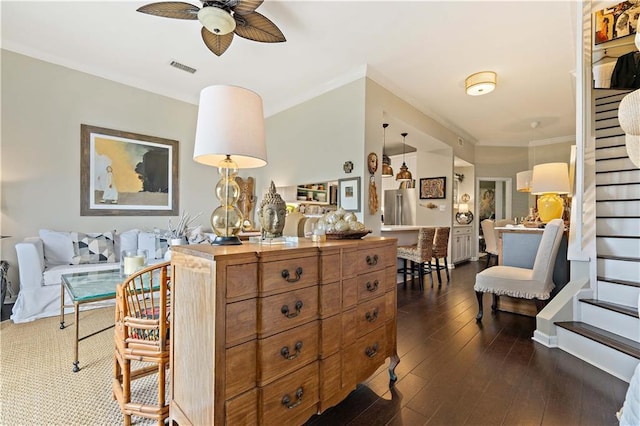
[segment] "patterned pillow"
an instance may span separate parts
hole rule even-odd
[[[83,264],[106,263],[112,263],[116,261],[114,245],[114,232],[96,233],[87,234],[76,232],[70,232],[71,238],[73,243],[75,255],[72,257],[71,264]]]

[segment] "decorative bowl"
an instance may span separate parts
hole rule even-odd
[[[372,232],[371,230],[364,230],[360,231],[353,231],[331,232],[326,232],[326,236],[328,240],[353,239],[359,239]]]

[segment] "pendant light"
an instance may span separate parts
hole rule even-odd
[[[406,132],[400,134],[403,138],[403,163],[400,169],[400,171],[396,176],[396,180],[399,181],[408,181],[412,180],[412,175],[407,166],[406,165],[405,159],[406,137],[409,134]]]
[[[385,152],[386,146],[386,128],[390,125],[387,123],[382,123],[383,131],[383,141],[382,164],[382,177],[392,177],[394,173],[391,165],[391,161],[389,157]]]

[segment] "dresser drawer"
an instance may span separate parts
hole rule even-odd
[[[226,304],[226,314],[225,318],[226,324],[226,347],[231,347],[255,338],[256,332],[257,317],[256,298],[233,303]]]
[[[318,318],[318,286],[313,286],[267,297],[258,299],[260,317],[258,323],[258,337],[266,337],[297,326]]]
[[[229,265],[225,268],[226,278],[226,295],[227,299],[232,299],[240,297],[254,297],[257,295],[258,287],[258,268],[257,263],[249,263],[247,264]]]
[[[391,245],[371,245],[373,246],[358,250],[357,263],[357,268],[358,274],[366,273],[372,271],[379,270],[384,268],[395,262],[396,256],[397,255],[395,246]]]
[[[229,399],[254,387],[256,382],[256,340],[255,340],[230,348],[226,350],[226,386],[225,399]],[[242,375],[237,373],[242,371]]]
[[[339,251],[329,254],[325,254],[323,253],[320,257],[320,274],[319,281],[321,284],[325,284],[340,280],[341,274],[341,259],[340,252]]]
[[[355,249],[344,250],[342,257],[342,277],[345,278],[353,277],[358,274],[360,254],[359,251]]]
[[[339,313],[341,310],[341,291],[339,281],[331,284],[319,286],[320,297],[319,304],[319,311],[321,318],[332,316]]]
[[[342,309],[346,309],[356,305],[358,298],[358,277],[352,277],[354,278],[344,279],[342,285]]]
[[[318,284],[318,267],[317,256],[311,257],[303,257],[263,263],[259,264],[262,272],[261,277],[260,290],[262,294],[270,294],[293,290]]]
[[[261,386],[274,379],[290,373],[318,358],[319,332],[319,325],[318,321],[314,321],[291,330],[280,333],[265,339],[258,340],[258,362],[261,367],[258,377],[258,385]]]
[[[368,334],[361,337],[357,340],[355,354],[353,361],[353,366],[356,370],[356,381],[359,383],[364,381],[374,373],[385,361],[388,351],[387,346],[386,327],[382,324],[382,326]]]
[[[376,271],[361,275],[358,278],[357,286],[358,298],[358,302],[377,297],[384,293],[386,290],[385,282],[386,268],[381,270]]]
[[[472,233],[472,227],[470,226],[454,226],[452,229],[452,235],[456,236],[457,235],[467,235]]]
[[[397,269],[395,264],[394,266],[385,268],[385,281],[386,291],[389,291],[394,290],[397,286]]]
[[[255,388],[250,391],[230,400],[225,401],[225,425],[230,426],[241,426],[254,425],[258,423],[258,392]]]
[[[260,411],[264,425],[302,424],[309,417],[317,412],[317,404],[319,400],[319,371],[318,362],[316,361],[299,370],[284,377],[260,389]]]
[[[356,328],[358,337],[366,334],[377,328],[386,321],[386,298],[383,293],[379,297],[370,301],[364,302],[358,305],[356,311]]]

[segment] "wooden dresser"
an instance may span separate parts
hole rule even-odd
[[[180,425],[298,425],[339,402],[390,358],[389,369],[391,380],[395,381],[394,369],[399,361],[396,348],[396,239],[369,237],[362,240],[346,240],[315,243],[302,239],[297,245],[185,246],[172,249],[171,388],[170,415],[172,421]]]

